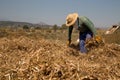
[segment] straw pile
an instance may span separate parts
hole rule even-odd
[[[64,44],[58,40],[55,40],[54,42],[43,39],[36,40],[26,37],[22,36],[18,38],[9,38],[11,39],[5,38],[1,38],[0,41],[0,80],[119,80],[120,78],[120,46],[113,44],[106,44],[103,46],[90,51],[88,54],[83,54],[78,51],[78,50],[71,48],[69,48]]]

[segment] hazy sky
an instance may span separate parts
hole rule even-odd
[[[70,13],[76,12],[81,16],[86,16],[92,20],[95,26],[100,27],[107,27],[111,25],[116,24],[119,22],[120,22],[120,0],[0,0],[0,20],[11,20],[16,21],[37,23],[42,22],[46,22],[44,23],[55,25],[53,24],[61,25],[65,23],[66,16]]]

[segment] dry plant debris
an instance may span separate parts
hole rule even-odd
[[[4,38],[0,38],[0,80],[119,80],[120,78],[120,46],[119,46],[115,44],[106,44],[103,46],[96,48],[92,50],[87,54],[83,54],[79,52],[79,51],[72,48],[67,47],[67,46],[58,40],[56,40],[52,42],[44,39],[34,40],[31,39],[27,37],[22,36],[18,38],[10,38],[12,39]]]

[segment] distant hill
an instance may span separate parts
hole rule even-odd
[[[4,26],[15,27],[24,27],[22,26],[26,25],[30,27],[50,27],[52,25],[49,25],[43,22],[41,22],[37,24],[30,23],[26,22],[22,22],[10,21],[0,21],[0,27],[6,27]]]
[[[32,26],[33,24],[32,23],[22,22],[9,21],[0,21],[0,25],[1,27],[4,26],[2,27],[7,26],[12,26],[12,27],[16,26],[17,27],[25,25]]]

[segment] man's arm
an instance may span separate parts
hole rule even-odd
[[[73,26],[70,26],[68,29],[68,41],[71,41],[71,37],[73,28]]]

